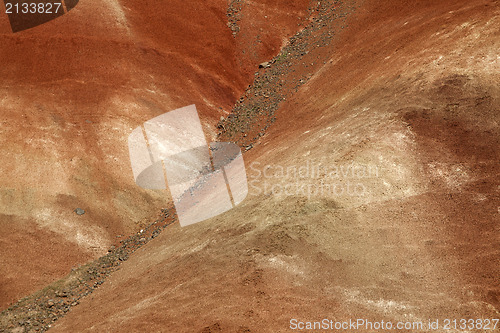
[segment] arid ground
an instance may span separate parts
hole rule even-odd
[[[500,319],[500,5],[498,0],[378,1],[263,0],[136,2],[129,0],[103,2],[83,0],[68,14],[34,28],[12,34],[6,15],[0,17],[0,310],[0,332],[251,332],[330,331],[292,329],[291,322],[367,320],[373,322],[423,322],[423,328],[397,330],[403,332],[431,332],[427,322],[439,320],[441,332],[446,319]],[[237,208],[189,227],[180,227],[167,192],[141,189],[133,181],[127,143],[129,132],[151,118],[192,103],[197,105],[207,139],[237,142],[243,150],[249,185],[249,196]],[[484,327],[456,327],[446,332],[494,332]],[[361,326],[360,332],[380,332]]]

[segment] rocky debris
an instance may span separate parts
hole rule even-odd
[[[227,25],[230,29],[232,32],[234,38],[239,33],[240,29],[238,22],[240,21],[241,17],[241,12],[243,4],[243,0],[232,0],[229,4],[226,15],[227,15],[228,19],[228,21]]]
[[[268,62],[264,62],[260,64],[259,63],[259,68],[267,68],[271,67],[271,64]]]
[[[76,208],[74,211],[77,215],[81,215],[85,214],[85,210],[84,210],[80,208]]]
[[[48,286],[44,289],[32,295],[20,300],[15,304],[0,313],[0,332],[44,332],[49,329],[50,325],[66,314],[73,307],[78,305],[81,299],[92,293],[95,289],[102,285],[110,274],[118,269],[122,262],[127,260],[131,254],[143,245],[159,235],[162,230],[177,221],[177,217],[173,208],[162,209],[160,216],[140,233],[135,234],[120,242],[121,246],[112,246],[106,255],[78,268],[72,270],[68,276]]]
[[[276,119],[275,113],[281,103],[294,93],[309,80],[313,73],[319,68],[319,64],[325,64],[328,59],[318,59],[319,55],[315,55],[314,49],[329,45],[336,33],[346,26],[346,18],[350,12],[355,10],[355,0],[348,1],[328,0],[324,1],[312,0],[309,11],[312,18],[310,24],[291,38],[288,43],[277,56],[270,61],[261,63],[252,85],[248,87],[244,94],[236,103],[228,117],[220,119],[217,125],[218,131],[218,137],[220,141],[231,141],[236,143],[245,151],[251,149],[264,134]],[[241,7],[240,1],[232,1],[233,7],[237,5]],[[301,74],[295,68],[302,68],[307,75]]]

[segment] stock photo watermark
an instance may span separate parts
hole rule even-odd
[[[8,17],[12,32],[16,33],[25,30],[30,29],[53,20],[64,15],[74,8],[78,5],[79,0],[29,0],[4,0],[4,12]]]
[[[295,165],[263,164],[255,161],[246,168],[241,150],[236,144],[229,142],[207,142],[202,127],[195,104],[157,116],[145,122],[133,130],[128,139],[131,166],[136,184],[146,189],[168,190],[173,200],[181,227],[200,222],[228,211],[240,204],[249,194],[256,195],[319,197],[360,197],[369,195],[369,184],[379,177],[379,166],[352,162],[343,164],[333,164],[327,161],[306,160],[301,164]]]
[[[499,325],[499,318],[471,318],[449,319],[432,319],[421,321],[396,321],[398,322],[379,320],[381,321],[374,321],[360,318],[341,321],[325,318],[318,321],[304,321],[293,318],[289,323],[290,330],[317,330],[348,331],[361,331],[363,332],[376,330],[377,331],[442,331],[473,330],[492,331],[496,330]]]
[[[364,196],[369,194],[369,187],[367,184],[367,180],[379,177],[379,166],[373,165],[356,163],[352,162],[347,164],[330,164],[313,160],[307,160],[301,165],[291,165],[285,166],[273,164],[264,165],[259,162],[250,163],[248,176],[249,180],[250,193],[254,195],[299,196],[305,196],[309,198],[319,196],[334,196],[338,197],[343,196]]]
[[[161,190],[168,189],[172,197],[181,226],[185,226],[203,221],[232,209],[242,202],[247,197],[248,189],[246,172],[241,150],[236,144],[229,142],[213,142],[207,143],[195,104],[160,115],[147,121],[132,131],[128,139],[128,143],[132,170],[136,184],[143,188]]]

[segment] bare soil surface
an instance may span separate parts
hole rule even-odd
[[[235,101],[252,81],[254,69],[278,51],[283,41],[295,33],[307,11],[308,0],[292,2],[282,12],[276,3],[273,17],[277,31],[259,37],[266,50],[247,58],[227,25],[227,4],[219,1],[192,3],[175,0],[168,4],[115,1],[104,3],[93,1],[80,2],[71,12],[40,26],[12,34],[7,15],[0,15],[1,66],[0,71],[0,150],[2,158],[0,169],[0,280],[0,309],[5,309],[19,299],[65,276],[70,269],[106,254],[108,249],[120,240],[116,237],[133,234],[151,223],[162,208],[169,206],[169,198],[164,192],[143,190],[135,185],[131,171],[127,142],[130,132],[145,121],[176,108],[191,104],[197,104],[209,140],[216,137],[215,123],[230,110]],[[83,215],[74,214],[77,208],[85,210]],[[254,5],[263,8],[258,0]],[[253,21],[259,22],[257,13]]]
[[[232,114],[218,122],[220,139],[234,139],[244,148],[251,193],[238,208],[206,221],[184,228],[175,223],[133,252],[89,296],[80,298],[67,314],[51,324],[50,331],[161,332],[289,332],[291,318],[303,321],[364,319],[372,321],[426,322],[430,320],[500,318],[500,248],[499,239],[500,205],[500,64],[498,60],[500,15],[499,1],[365,1],[358,3],[313,2],[309,13],[315,13],[308,22],[298,21],[302,29],[276,56],[261,66],[254,82],[235,105]],[[246,2],[230,2],[228,35],[236,41],[244,34],[244,24]],[[34,330],[27,307],[18,323],[4,311],[9,331]],[[429,332],[426,327],[405,332]]]
[[[70,274],[35,293],[20,300],[10,307],[2,312],[0,319],[0,328],[2,332],[9,329],[31,332],[48,330],[54,322],[68,313],[72,307],[77,306],[82,299],[90,294],[102,284],[110,274],[120,268],[121,263],[127,260],[131,254],[143,245],[155,238],[168,226],[178,221],[174,209],[163,209],[161,214],[154,222],[137,233],[128,237],[120,242],[119,246],[112,246],[106,255],[78,267],[72,268]]]

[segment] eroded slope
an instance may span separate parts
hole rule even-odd
[[[279,108],[275,125],[246,156],[253,191],[240,207],[214,219],[186,228],[172,227],[133,255],[128,262],[95,293],[55,325],[54,331],[146,331],[213,332],[222,331],[288,332],[290,319],[306,320],[364,318],[369,320],[418,321],[440,318],[499,318],[498,222],[499,218],[499,120],[498,3],[493,1],[466,2],[460,1],[405,3],[389,1],[366,1],[341,35],[329,47],[309,50],[308,59],[320,60],[310,81]],[[308,163],[323,164],[321,172],[300,178],[276,174],[278,167],[304,166]],[[373,173],[331,175],[323,170],[352,166],[370,166]],[[329,184],[345,190],[334,193],[320,192],[317,184]],[[285,185],[294,183],[317,192],[283,190]],[[347,182],[363,185],[364,192],[347,193]],[[275,193],[263,193],[265,183],[275,189]],[[265,178],[264,167],[270,165],[270,178]]]
[[[227,25],[227,3],[214,1],[195,2],[171,1],[167,4],[126,1],[84,1],[68,14],[36,28],[12,34],[5,15],[0,19],[1,59],[0,78],[0,146],[2,159],[0,177],[0,271],[0,308],[68,273],[72,267],[105,253],[107,248],[118,240],[116,236],[137,232],[169,202],[164,193],[142,190],[134,184],[128,155],[127,138],[131,130],[147,120],[170,110],[190,104],[197,104],[209,138],[215,136],[214,123],[227,111],[251,80],[252,74],[240,67],[242,52]],[[281,47],[280,39],[293,32],[301,18],[307,14],[308,1],[297,1],[293,16],[276,16],[276,39],[262,38],[269,50],[251,59],[243,59],[246,68],[255,68],[265,54]],[[76,207],[85,210],[84,216],[75,214]]]

